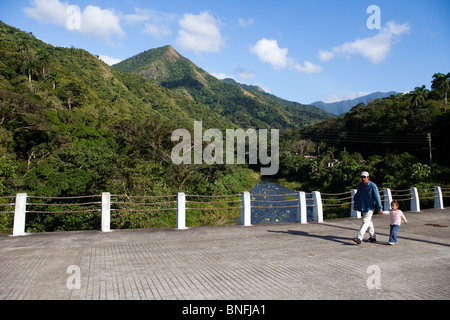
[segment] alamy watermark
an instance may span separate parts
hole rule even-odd
[[[68,17],[66,20],[66,27],[70,30],[77,30],[81,29],[81,11],[79,7],[75,5],[69,5],[66,10],[66,15],[67,13]]]
[[[379,266],[377,265],[371,265],[367,267],[366,273],[370,275],[367,280],[366,283],[367,287],[371,290],[376,289],[381,289],[381,270]]]
[[[367,9],[367,14],[371,14],[367,20],[366,25],[368,29],[381,29],[381,10],[379,6],[375,5],[370,5]]]
[[[202,121],[194,121],[194,136],[192,141],[190,132],[186,129],[176,129],[172,134],[171,141],[181,141],[172,149],[171,156],[173,164],[226,164],[230,165],[239,164],[245,164],[248,156],[248,164],[258,164],[258,159],[260,164],[270,166],[261,168],[261,175],[275,175],[279,169],[279,129],[270,129],[270,157],[268,154],[268,129],[249,129],[245,131],[242,129],[226,129],[225,136],[226,136],[225,153],[224,152],[224,138],[222,132],[218,129],[208,129],[203,134]],[[203,142],[211,142],[206,146],[203,150]],[[236,158],[235,155],[235,140],[236,142]],[[248,144],[248,152],[245,148]]]
[[[81,289],[81,271],[79,266],[75,265],[71,265],[66,269],[66,273],[71,274],[68,278],[66,282],[66,285],[69,290],[77,289],[77,290]]]

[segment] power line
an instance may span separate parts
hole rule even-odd
[[[328,132],[314,133],[301,133],[301,138],[307,139],[315,141],[320,141],[322,140],[329,141],[355,143],[379,143],[386,144],[390,143],[407,144],[424,144],[428,143],[427,135],[421,134],[393,133],[376,134],[368,133],[353,132],[337,131],[326,131]]]

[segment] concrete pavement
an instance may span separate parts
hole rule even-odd
[[[428,209],[418,213],[406,213],[409,224],[401,226],[398,235],[400,244],[393,246],[386,245],[389,232],[389,216],[375,216],[374,221],[378,242],[355,245],[353,240],[362,220],[352,218],[327,220],[322,224],[265,224],[252,226],[198,227],[182,231],[170,229],[116,230],[109,233],[90,231],[51,233],[38,233],[20,237],[0,235],[0,300],[40,299],[49,300],[192,300],[231,300],[365,299],[450,299],[450,209]]]

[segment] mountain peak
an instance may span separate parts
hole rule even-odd
[[[168,89],[173,90],[181,94],[189,100],[193,100],[200,104],[206,106],[232,122],[244,128],[256,127],[261,128],[275,127],[280,128],[298,128],[310,123],[328,118],[333,116],[316,107],[306,106],[286,102],[279,98],[270,96],[259,87],[240,84],[229,78],[223,82],[179,54],[172,46],[168,45],[163,47],[148,50],[112,66],[119,71],[136,73],[157,83]]]
[[[146,78],[154,80],[160,83],[166,81],[166,79],[182,79],[185,77],[184,72],[186,70],[199,68],[189,60],[176,51],[170,44],[162,47],[147,50],[121,62],[115,65],[114,68],[120,71],[125,72],[137,73]]]
[[[148,62],[156,60],[161,60],[171,62],[175,62],[179,59],[184,58],[181,54],[176,51],[171,45],[168,45],[157,48],[150,49],[139,54],[131,58],[140,57],[144,57],[143,62]]]
[[[165,51],[160,58],[173,62],[183,57],[170,45],[168,45],[164,47]]]

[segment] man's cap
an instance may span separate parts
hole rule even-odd
[[[369,177],[370,176],[368,172],[366,171],[362,171],[360,176]]]

